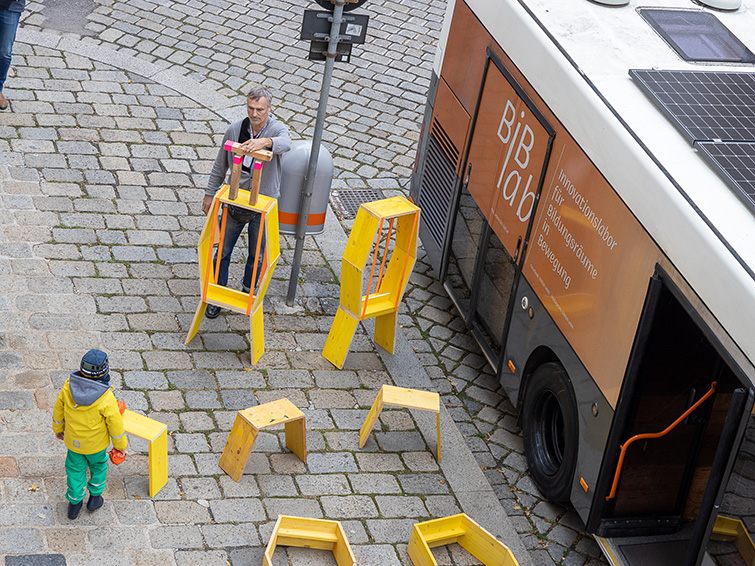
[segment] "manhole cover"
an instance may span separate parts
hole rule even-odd
[[[364,203],[383,199],[382,191],[375,189],[343,189],[341,190],[332,190],[330,194],[330,201],[333,208],[337,215],[341,219],[351,219],[355,218],[360,205]]]

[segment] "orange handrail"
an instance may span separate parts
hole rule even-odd
[[[610,493],[606,498],[607,502],[615,497],[621,472],[628,447],[637,440],[648,439],[653,439],[665,436],[667,434],[677,426],[708,399],[715,391],[717,383],[714,381],[711,385],[709,391],[690,407],[663,431],[656,433],[645,433],[636,435],[627,440],[621,447],[621,451]]]

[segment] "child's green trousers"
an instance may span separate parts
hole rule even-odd
[[[83,500],[85,493],[84,489],[86,485],[91,496],[102,495],[106,485],[107,464],[108,458],[106,450],[87,455],[81,454],[68,450],[65,466],[68,490],[66,496],[69,502],[76,504]],[[90,478],[87,482],[87,467],[90,471]]]

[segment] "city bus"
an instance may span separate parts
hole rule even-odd
[[[494,369],[504,391],[519,410],[529,472],[540,493],[552,501],[571,503],[613,565],[692,566],[712,563],[710,540],[723,506],[755,515],[755,428],[752,417],[755,371],[755,0],[742,0],[742,7],[723,12],[684,0],[449,0],[434,65],[410,192],[422,211],[421,237],[428,260]]]

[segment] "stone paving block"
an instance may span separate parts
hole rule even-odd
[[[203,477],[198,478],[186,477],[181,479],[180,483],[182,490],[182,495],[187,499],[193,500],[200,499],[204,500],[221,499],[222,495],[216,479],[211,477],[207,478]]]
[[[375,497],[375,501],[380,511],[380,514],[385,517],[416,517],[420,518],[430,516],[421,498],[414,496],[401,496],[379,495]]]
[[[158,501],[154,503],[156,517],[163,524],[197,524],[210,522],[210,515],[209,510],[196,502],[192,501]]]
[[[316,496],[324,494],[333,495],[345,495],[351,493],[351,488],[346,478],[343,474],[332,474],[315,476],[307,474],[296,475],[296,483],[303,496]]]
[[[413,526],[415,521],[408,519],[375,519],[366,521],[368,530],[374,542],[379,544],[384,543],[391,544],[403,542],[407,542],[411,535]]]
[[[227,500],[218,500],[210,501],[210,509],[213,518],[216,523],[230,523],[259,522],[267,520],[267,516],[259,499],[241,498]]]
[[[159,526],[149,531],[149,539],[153,548],[180,549],[204,548],[204,543],[199,526],[185,525],[182,526]]]

